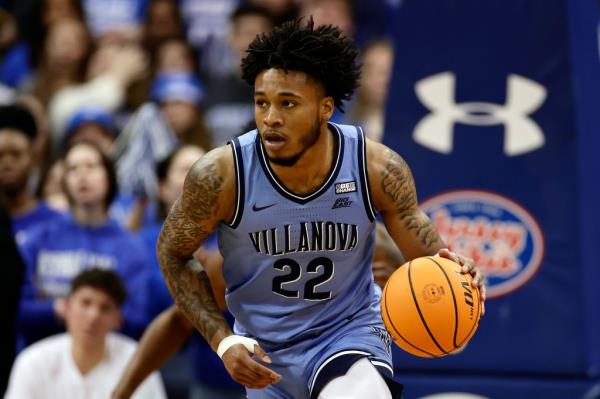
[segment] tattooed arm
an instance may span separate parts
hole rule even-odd
[[[159,263],[169,290],[177,306],[216,352],[220,342],[225,338],[233,334],[218,307],[206,272],[195,267],[198,263],[189,261],[202,242],[211,234],[222,220],[230,221],[233,217],[234,201],[236,194],[234,163],[230,147],[220,147],[208,153],[195,163],[186,178],[182,195],[175,203],[169,213],[159,236],[157,247]],[[243,345],[238,343],[229,347],[221,356],[225,367],[233,379],[249,388],[259,389],[280,380],[281,376],[254,360],[249,352]],[[270,361],[263,349],[255,344],[254,353],[264,362]]]
[[[485,301],[485,288],[483,284],[484,276],[472,259],[452,253],[446,249],[446,245],[440,237],[432,222],[424,212],[418,206],[415,184],[410,169],[404,160],[396,153],[382,144],[367,140],[367,161],[370,187],[375,207],[380,213],[386,227],[392,238],[407,260],[422,256],[437,254],[455,261],[463,266],[462,273],[471,273],[474,277],[472,284],[481,289],[481,299]]]
[[[208,153],[193,165],[186,178],[182,195],[174,204],[165,221],[158,240],[157,249],[160,267],[170,292],[176,304],[215,351],[221,339],[233,333],[219,310],[206,272],[197,270],[193,266],[195,262],[188,262],[201,244],[213,231],[221,220],[228,220],[232,217],[236,187],[234,181],[233,158],[230,147],[221,147]]]
[[[434,254],[446,246],[429,218],[418,206],[415,184],[410,169],[406,163],[398,154],[379,143],[367,141],[367,157],[370,186],[375,207],[380,213],[387,229],[396,244],[400,249],[407,260],[422,256]]]

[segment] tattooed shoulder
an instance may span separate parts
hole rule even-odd
[[[196,220],[201,221],[216,215],[219,209],[219,198],[223,188],[224,180],[224,176],[217,163],[212,159],[207,159],[201,158],[191,168],[186,178],[181,199],[181,205],[188,215]]]

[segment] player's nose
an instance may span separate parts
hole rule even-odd
[[[263,121],[265,125],[272,127],[275,126],[281,126],[283,123],[281,112],[278,111],[276,107],[269,107],[269,109],[265,112]]]

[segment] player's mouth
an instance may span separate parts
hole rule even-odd
[[[263,139],[264,144],[267,149],[272,151],[276,151],[283,147],[286,141],[285,137],[281,133],[270,131],[272,132],[266,132]]]

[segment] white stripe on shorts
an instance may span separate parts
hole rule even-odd
[[[334,355],[330,357],[321,364],[317,370],[313,378],[309,387],[309,392],[312,396],[312,389],[313,391],[315,381],[316,381],[319,374],[325,366],[333,360],[341,356],[349,354],[357,354],[366,356],[370,356],[372,355],[370,353],[356,350],[345,350],[347,351],[342,351],[334,354]]]
[[[387,363],[375,360],[370,360],[373,365],[376,366],[380,366],[384,367],[389,370],[392,374],[393,375],[394,373],[392,367],[388,364]]]

